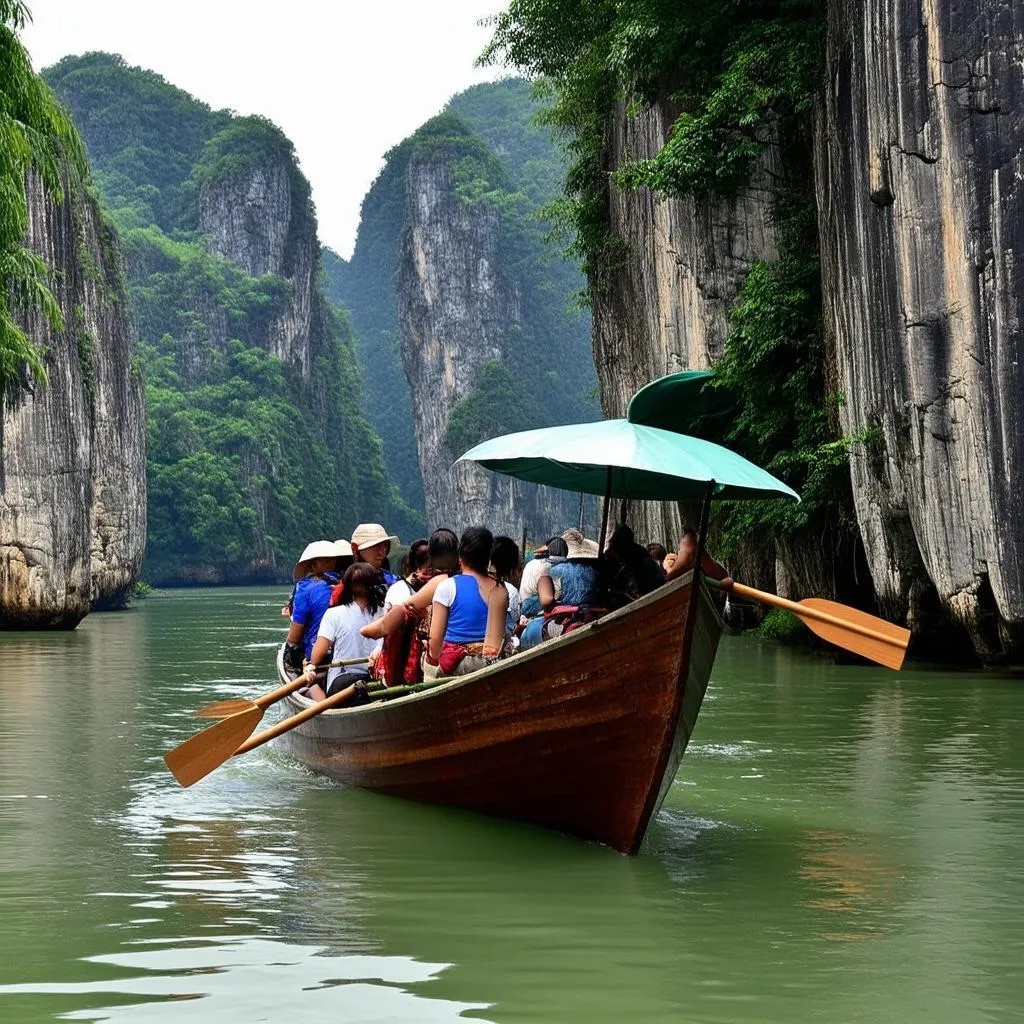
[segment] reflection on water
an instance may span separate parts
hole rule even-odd
[[[214,699],[254,695],[273,686],[270,653],[281,630],[281,594],[273,590],[186,591],[157,597],[128,613],[90,617],[75,634],[0,637],[0,950],[0,1018],[4,1024],[46,1020],[407,1021],[479,1018],[496,1021],[916,1021],[1011,1020],[1024,1002],[1017,909],[1024,893],[1016,866],[1024,812],[1024,772],[1016,753],[1024,711],[1016,684],[991,677],[852,668],[739,639],[726,639],[692,746],[640,859],[527,826],[345,790],[261,748],[184,791],[163,767],[162,752],[200,726],[190,710]],[[63,685],[56,699],[40,699],[40,667]]]
[[[474,1005],[422,998],[401,987],[435,978],[445,965],[421,963],[402,957],[329,956],[322,947],[291,944],[249,936],[210,938],[181,937],[146,942],[149,948],[84,958],[89,962],[144,972],[120,979],[74,983],[19,984],[0,987],[0,994],[89,995],[112,994],[121,997],[146,997],[148,1002],[105,1005],[59,1014],[65,1020],[180,1021],[184,1011],[176,1002],[202,999],[202,1019],[244,1024],[258,1020],[321,1021],[455,1021]]]

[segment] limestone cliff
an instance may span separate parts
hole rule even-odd
[[[681,369],[707,368],[721,355],[727,337],[727,314],[753,260],[774,260],[776,253],[768,211],[767,191],[761,178],[736,201],[697,203],[691,199],[658,199],[646,188],[625,192],[610,184],[607,200],[610,232],[623,243],[623,255],[593,294],[593,344],[604,414],[609,417],[623,416],[632,393],[654,378]],[[612,171],[632,161],[653,157],[663,146],[680,109],[666,101],[629,112],[621,102],[614,111],[606,165]],[[671,504],[647,503],[629,510],[629,520],[640,537],[677,542],[681,524],[678,508]],[[771,169],[772,154],[763,165],[762,176]]]
[[[54,291],[62,312],[64,329],[56,333],[36,314],[25,321],[30,335],[45,348],[48,385],[21,383],[3,395],[0,441],[0,627],[73,627],[93,608],[122,606],[141,568],[146,532],[145,425],[141,382],[131,367],[134,339],[127,319],[118,244],[91,197],[65,184],[66,200],[59,205],[46,198],[38,178],[30,177],[28,184],[30,219],[26,241],[55,271]]]
[[[1024,350],[1020,313],[1024,290],[1024,185],[1020,144],[1024,130],[1024,8],[992,0],[960,6],[929,0],[833,0],[829,5],[827,77],[819,128],[818,187],[827,325],[846,402],[841,414],[847,431],[876,427],[881,439],[874,457],[853,460],[852,470],[857,515],[875,586],[885,609],[934,642],[942,637],[942,616],[961,624],[984,659],[1006,659],[1024,650],[1024,442]]]
[[[289,146],[217,168],[203,179],[199,196],[200,231],[208,237],[211,251],[238,264],[252,276],[273,275],[289,282],[291,295],[284,311],[269,324],[264,345],[271,354],[299,370],[304,378],[309,378],[314,345],[310,344],[322,299],[317,289],[320,249],[310,203],[308,184],[299,172]],[[219,136],[210,145],[215,147]]]
[[[485,365],[510,359],[513,340],[523,317],[516,283],[503,270],[499,209],[485,202],[468,203],[456,195],[445,155],[431,152],[412,156],[408,169],[406,226],[399,265],[398,301],[403,363],[410,384],[418,451],[429,523],[457,528],[485,523],[492,531],[518,537],[525,526],[532,537],[544,536],[574,521],[575,500],[559,492],[520,483],[463,462],[448,469],[461,452],[452,450],[448,437],[452,409],[469,394],[476,376]],[[523,430],[537,424],[522,423]]]

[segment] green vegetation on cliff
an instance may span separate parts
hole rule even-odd
[[[362,415],[363,389],[351,323],[314,291],[312,319],[304,339],[310,372],[274,357],[296,288],[304,287],[295,262],[299,250],[316,253],[316,224],[308,183],[297,167],[290,141],[267,120],[214,111],[151,72],[129,66],[117,56],[95,53],[66,59],[44,73],[56,93],[72,111],[86,141],[102,197],[118,227],[125,251],[132,316],[140,335],[140,365],[147,379],[149,530],[145,575],[154,582],[281,578],[303,543],[315,536],[337,537],[359,520],[382,519],[402,534],[419,526],[386,481],[380,442]],[[232,190],[253,171],[284,166],[289,194],[286,212],[266,210],[240,229],[258,240],[268,227],[259,217],[288,216],[286,243],[278,273],[255,276],[231,260],[217,256],[199,229],[203,200],[215,215],[233,204]]]
[[[554,213],[572,234],[571,251],[582,259],[591,293],[601,292],[623,251],[608,222],[608,189],[648,187],[664,198],[691,196],[699,202],[734,197],[751,183],[761,157],[771,147],[779,155],[772,205],[779,256],[776,262],[753,264],[731,312],[731,332],[718,369],[719,380],[738,400],[737,416],[718,438],[777,473],[805,496],[800,506],[760,503],[724,507],[718,516],[728,550],[743,538],[767,543],[815,534],[851,535],[848,447],[859,440],[839,438],[834,409],[842,397],[829,393],[826,381],[810,116],[823,67],[823,8],[819,0],[740,0],[732,4],[703,0],[683,4],[658,0],[597,0],[584,6],[572,0],[513,0],[498,22],[485,59],[502,60],[546,80],[552,93],[545,119],[564,134],[572,160]],[[652,159],[612,169],[607,142],[616,105],[668,101],[682,109],[666,143]]]
[[[363,201],[359,232],[352,260],[346,263],[330,252],[324,256],[331,297],[351,308],[368,386],[391,395],[389,408],[368,412],[383,441],[391,479],[406,481],[402,493],[409,502],[423,503],[408,387],[401,364],[396,274],[407,217],[407,177],[411,160],[435,159],[447,165],[454,193],[467,204],[486,203],[500,211],[502,274],[513,284],[520,303],[520,323],[510,324],[501,363],[483,367],[470,393],[453,411],[448,444],[455,456],[485,435],[549,422],[596,417],[589,315],[573,307],[584,282],[574,261],[562,258],[543,241],[549,227],[537,217],[539,209],[556,197],[564,172],[564,156],[552,141],[549,129],[537,123],[538,104],[527,81],[511,79],[474,87],[452,98],[445,110],[388,153],[385,166]],[[533,397],[543,385],[548,413]],[[510,414],[518,403],[519,416]]]
[[[23,244],[29,214],[26,193],[26,177],[31,170],[40,177],[48,194],[58,202],[64,197],[63,178],[86,179],[88,171],[79,134],[45,82],[33,72],[29,58],[18,36],[28,18],[27,6],[20,0],[0,0],[0,393],[27,370],[40,382],[46,379],[43,355],[14,318],[14,312],[39,311],[57,331],[61,326],[60,309],[50,289],[51,273],[45,262]]]

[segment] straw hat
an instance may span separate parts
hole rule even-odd
[[[565,538],[568,549],[567,559],[597,559],[599,555],[599,546],[597,542],[583,537],[578,531],[566,531],[575,535]]]
[[[365,549],[386,542],[398,542],[398,536],[388,534],[382,525],[374,523],[364,523],[357,526],[354,531],[351,540],[352,548],[357,549]]]
[[[352,557],[354,553],[350,542],[346,539],[339,539],[334,542],[338,550],[338,557]]]
[[[307,544],[293,570],[293,580],[297,581],[306,574],[305,566],[312,560],[320,558],[337,558],[343,554],[342,550],[333,542],[325,540],[320,540]]]

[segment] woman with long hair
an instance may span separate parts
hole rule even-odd
[[[506,587],[488,574],[494,536],[485,527],[470,527],[463,532],[459,546],[460,572],[438,585],[433,596],[427,661],[423,671],[426,677],[462,675],[478,670],[500,654],[504,644],[508,597]]]
[[[383,639],[383,656],[377,664],[377,669],[389,686],[422,682],[422,655],[429,633],[429,620],[434,592],[439,584],[458,569],[458,537],[450,529],[440,528],[432,533],[427,545],[427,565],[407,575],[405,579],[389,588],[385,602],[385,614],[361,630],[365,638]]]
[[[513,539],[507,536],[496,536],[493,540],[490,559],[490,574],[505,586],[508,593],[508,605],[506,627],[506,640],[510,640],[519,623],[521,612],[521,602],[520,593],[515,581],[521,578],[521,567],[519,547]]]
[[[344,586],[338,604],[325,612],[320,622],[319,632],[305,674],[309,684],[308,694],[313,699],[320,700],[354,683],[368,680],[370,676],[369,667],[356,666],[330,669],[324,688],[315,682],[317,665],[333,660],[345,660],[365,657],[369,661],[377,646],[376,642],[362,635],[361,628],[374,620],[383,604],[384,588],[381,574],[367,562],[356,562],[347,569],[343,580]]]

